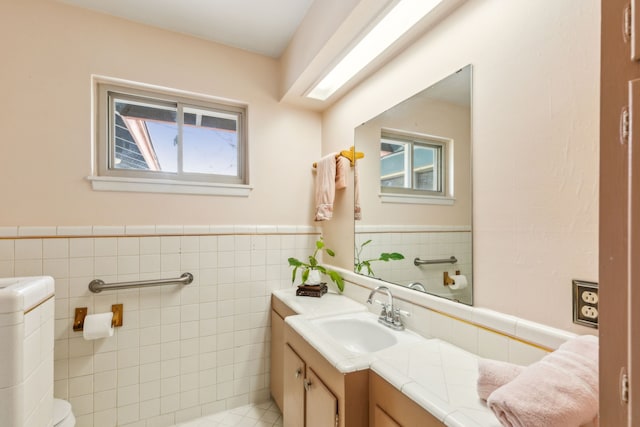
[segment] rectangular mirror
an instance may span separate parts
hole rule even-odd
[[[363,217],[355,223],[355,253],[354,272],[470,305],[473,301],[471,145],[471,88],[472,66],[468,65],[419,93],[384,112],[355,129],[355,145],[357,150],[365,153],[365,161],[358,162],[359,202]]]

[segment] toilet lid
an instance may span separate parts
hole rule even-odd
[[[64,400],[58,399],[54,399],[53,412],[53,425],[55,426],[67,417],[71,412],[71,407],[70,403]]]

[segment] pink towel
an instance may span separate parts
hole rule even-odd
[[[491,393],[500,387],[512,381],[521,373],[525,370],[526,367],[506,362],[488,359],[478,359],[478,373],[477,388],[478,396],[485,401]]]
[[[362,218],[360,202],[359,189],[359,181],[357,163],[354,166],[354,220],[361,220]]]
[[[349,159],[339,155],[336,159],[336,165],[335,188],[336,190],[340,190],[346,188],[348,180],[351,163]]]
[[[323,157],[317,164],[317,169],[315,191],[315,200],[316,208],[315,221],[320,221],[331,220],[333,213],[333,205],[335,194],[336,166],[336,153],[332,153]]]
[[[597,417],[599,397],[598,388],[598,337],[586,335],[572,339],[561,345],[559,349],[549,354],[539,361],[531,365],[512,381],[493,392],[487,399],[487,403],[503,426],[514,427],[576,427],[590,422]]]

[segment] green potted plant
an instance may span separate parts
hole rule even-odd
[[[297,272],[301,271],[302,284],[320,284],[320,273],[328,275],[338,288],[340,292],[344,292],[344,280],[337,271],[331,270],[320,264],[317,259],[318,254],[323,252],[332,257],[336,255],[331,249],[326,248],[322,238],[316,241],[314,253],[308,257],[308,262],[304,262],[292,257],[288,258],[288,262],[291,267],[293,267],[292,278],[292,283],[295,283]]]
[[[373,276],[374,274],[371,264],[372,262],[379,261],[387,262],[393,260],[401,260],[405,258],[402,254],[395,252],[388,253],[386,252],[381,253],[379,257],[365,260],[361,259],[363,250],[365,246],[372,242],[371,238],[360,245],[360,246],[355,248],[354,270],[357,273],[363,274],[362,271],[366,266],[366,274],[369,276]]]

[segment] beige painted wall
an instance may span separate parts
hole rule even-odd
[[[598,281],[598,176],[599,30],[600,6],[597,0],[567,0],[560,2],[471,0],[408,49],[325,112],[323,118],[323,152],[330,152],[350,143],[355,127],[469,63],[473,65],[473,121],[472,128],[474,195],[474,301],[477,306],[485,307],[576,332],[592,332],[571,322],[571,278]],[[325,240],[339,253],[350,253],[353,224],[350,209],[338,208],[333,222],[324,225]],[[348,269],[351,260],[344,258],[339,261]],[[349,192],[340,196],[347,199],[354,195]]]
[[[0,225],[197,224],[310,224],[313,177],[310,165],[320,154],[321,119],[318,114],[279,104],[279,64],[273,59],[69,6],[51,0],[24,0],[0,2],[0,49],[3,53],[0,81],[2,90],[0,152],[0,191],[2,202]],[[91,172],[91,74],[101,75],[194,92],[244,102],[249,107],[250,172],[253,189],[248,198],[183,195],[101,192],[92,191],[86,178]]]
[[[355,141],[357,150],[364,153],[367,160],[359,163],[360,193],[360,202],[363,214],[357,225],[408,225],[413,224],[437,226],[452,225],[467,227],[471,225],[470,152],[469,148],[470,120],[470,108],[432,99],[422,98],[396,107],[358,127],[355,132]],[[382,129],[391,129],[446,138],[452,140],[450,148],[453,161],[453,196],[455,200],[452,205],[387,203],[381,201],[379,185],[374,185],[380,178],[380,138]]]

